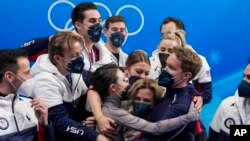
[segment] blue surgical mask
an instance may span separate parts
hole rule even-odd
[[[99,41],[101,37],[102,27],[100,23],[96,23],[98,24],[95,24],[89,27],[87,32],[89,37],[91,40],[92,41],[95,43]]]
[[[125,35],[120,32],[114,32],[116,33],[112,33],[110,37],[111,44],[115,47],[120,47],[123,43],[125,40]]]
[[[63,58],[63,60],[66,60],[64,61],[69,62],[67,67],[65,67],[69,72],[74,73],[79,73],[77,74],[82,73],[84,66],[83,58],[81,57],[79,57],[71,61],[70,62]]]
[[[145,116],[150,112],[151,108],[151,104],[149,104],[142,102],[134,102],[133,107],[135,115],[139,117],[144,117]]]
[[[249,83],[244,80],[242,80],[238,87],[238,93],[240,97],[249,98],[250,98],[250,83]]]
[[[174,80],[172,75],[166,71],[164,70],[163,69],[160,75],[159,74],[158,83],[159,85],[164,87],[169,88],[174,84]]]

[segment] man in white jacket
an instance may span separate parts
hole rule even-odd
[[[48,105],[49,109],[49,117],[53,124],[54,125],[55,133],[57,140],[81,140],[85,139],[92,140],[105,140],[106,138],[93,130],[89,128],[83,123],[81,123],[85,114],[83,110],[85,103],[83,97],[86,93],[87,89],[86,85],[83,80],[82,73],[84,65],[82,53],[84,44],[84,40],[79,34],[69,31],[60,32],[52,37],[49,43],[49,47],[48,54],[46,54],[39,56],[36,62],[32,67],[31,72],[35,80],[34,94],[41,99]]]
[[[229,136],[230,130],[230,125],[249,125],[250,123],[250,62],[249,62],[244,71],[244,77],[237,89],[234,96],[231,96],[223,100],[220,105],[210,125],[209,130],[209,137],[208,141],[214,141],[218,140],[223,141],[229,141],[230,139],[230,134]]]
[[[111,58],[112,58],[112,62],[116,63],[118,66],[124,68],[125,66],[125,62],[128,56],[127,54],[123,52],[121,48],[124,42],[127,35],[126,25],[126,21],[125,20],[122,16],[117,15],[109,17],[105,22],[105,24],[104,35],[105,35],[107,39],[105,45],[108,50],[109,50]]]
[[[82,50],[85,59],[84,60],[84,65],[85,63],[83,74],[84,80],[88,85],[89,79],[89,74],[101,66],[112,62],[111,58],[110,53],[103,43],[100,42],[100,40],[102,32],[102,24],[101,26],[102,19],[97,7],[94,3],[88,2],[84,2],[79,4],[73,9],[73,10],[71,14],[71,19],[76,31],[79,34],[84,38],[84,50]],[[36,61],[37,57],[40,55],[48,52],[48,45],[52,36],[54,35],[48,37],[42,38],[38,38],[27,42],[22,45],[21,48],[27,51],[29,56],[29,60]]]
[[[26,95],[31,95],[27,93],[19,93],[20,88],[23,84],[23,82],[31,78],[30,71],[30,65],[27,57],[27,53],[22,50],[0,50],[0,112],[0,141],[24,140],[25,141],[35,141],[40,139],[44,139],[48,141],[54,141],[53,127],[48,120],[48,108],[40,99],[24,96]]]

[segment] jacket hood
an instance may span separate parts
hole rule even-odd
[[[40,55],[36,61],[35,64],[34,63],[31,69],[31,73],[33,77],[37,74],[41,72],[46,72],[56,74],[61,74],[58,70],[56,66],[53,64],[52,63],[49,59],[49,58],[48,54],[42,54],[44,55]]]

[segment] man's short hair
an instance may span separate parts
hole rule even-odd
[[[126,21],[125,20],[122,16],[116,15],[114,16],[112,16],[107,19],[105,23],[105,28],[108,29],[110,24],[110,23],[121,22],[125,23],[126,26]]]
[[[94,3],[88,2],[84,2],[79,4],[73,9],[73,10],[71,14],[71,19],[73,24],[73,26],[76,21],[81,22],[85,19],[85,15],[82,13],[88,10],[93,10],[91,9],[98,10],[96,5]]]
[[[6,71],[10,71],[14,73],[15,74],[17,74],[18,68],[19,70],[17,59],[20,57],[26,57],[26,58],[28,57],[27,52],[21,49],[3,49],[5,50],[0,50],[0,82],[2,82],[3,78],[4,75]]]
[[[185,27],[183,22],[180,20],[174,17],[168,17],[164,19],[160,27],[160,31],[162,28],[162,26],[171,22],[174,22],[177,28],[182,30],[185,31]]]
[[[83,47],[84,45],[84,41],[83,37],[76,33],[71,31],[61,31],[53,36],[50,41],[48,47],[48,53],[50,61],[55,65],[56,64],[54,60],[54,56],[57,55],[64,57],[64,53],[67,51],[71,50],[73,48],[73,44],[76,42],[79,42]]]
[[[174,47],[173,49],[173,53],[176,55],[177,59],[181,62],[181,66],[182,72],[190,72],[192,75],[190,79],[191,80],[195,77],[200,70],[202,65],[202,62],[199,56],[194,52],[191,49],[179,47]]]

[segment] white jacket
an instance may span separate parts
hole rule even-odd
[[[106,64],[111,63],[112,63],[112,59],[111,58],[110,53],[106,47],[102,44],[100,42],[96,43],[94,45],[99,51],[99,61],[94,62],[91,66],[90,59],[88,53],[86,49],[84,49],[82,53],[83,53],[84,59],[84,70],[90,71],[93,72],[98,68]]]
[[[125,67],[126,66],[125,63],[127,59],[128,55],[124,52],[123,53],[122,49],[120,49],[119,54],[119,63],[116,57],[109,51],[111,58],[112,62],[116,64],[120,67]]]
[[[220,105],[216,112],[214,117],[210,125],[210,132],[212,131],[218,134],[219,134],[220,138],[225,139],[226,139],[225,135],[228,135],[229,138],[230,129],[230,125],[249,125],[250,123],[250,99],[245,98],[241,97],[238,96],[238,91],[237,89],[234,96],[231,96],[223,100]],[[215,138],[211,136],[208,138],[212,139]]]
[[[79,98],[82,95],[86,93],[87,89],[87,88],[82,78],[82,75],[78,74],[72,73],[72,85],[71,87],[65,76],[62,75],[58,70],[56,66],[52,64],[48,57],[48,54],[44,54],[40,56],[39,56],[36,62],[32,67],[31,69],[31,73],[35,80],[34,95],[38,97],[47,104],[49,108],[60,104],[63,104],[63,102],[72,102]]]
[[[38,122],[36,117],[34,113],[34,109],[31,106],[30,99],[17,96],[14,101],[14,94],[8,94],[7,96],[3,97],[0,96],[0,141],[8,139],[10,140],[14,135],[14,137],[22,134],[21,138],[22,137],[26,137],[30,139],[33,139],[29,137],[34,137],[35,135],[36,134],[32,134],[37,132],[37,126]],[[12,109],[12,105],[13,103],[14,107]],[[15,119],[14,117],[15,114]],[[19,128],[19,133],[18,131]]]
[[[158,80],[159,74],[160,76],[162,66],[160,61],[158,53],[158,49],[156,50],[154,50],[152,54],[152,57],[149,58],[150,60],[151,67],[149,75],[150,78],[153,79]]]

